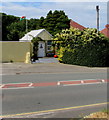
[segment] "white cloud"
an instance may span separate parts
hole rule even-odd
[[[42,15],[43,16],[45,12],[42,10],[42,9],[31,6],[26,6],[20,5],[16,3],[4,3],[6,4],[2,6],[2,10],[5,14],[5,12],[8,14],[19,16],[19,17],[23,15],[27,16],[27,18],[38,18]]]

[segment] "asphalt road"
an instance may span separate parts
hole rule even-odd
[[[42,111],[46,111],[51,110],[71,107],[88,105],[92,104],[101,103],[107,102],[107,84],[105,83],[102,83],[98,84],[83,85],[69,86],[51,86],[31,88],[19,89],[3,89],[2,92],[2,114],[5,115],[14,114],[16,117],[16,114],[35,112]],[[10,83],[18,83],[33,82],[31,83],[48,82],[63,81],[72,80],[77,80],[98,79],[107,79],[107,72],[106,68],[91,68],[75,66],[58,64],[47,64],[27,65],[20,64],[20,65],[13,64],[13,65],[9,64],[8,66],[4,65],[3,69],[4,69],[2,78],[2,82],[3,84]],[[107,106],[103,106],[97,109],[96,108],[95,106],[91,112],[95,110],[99,110],[100,110]],[[78,117],[79,111],[78,109],[76,117]],[[88,114],[90,110],[87,110],[86,114]],[[84,109],[81,110],[84,111]]]
[[[40,74],[38,73],[31,75],[32,74],[28,75],[30,74],[24,75],[8,75],[2,76],[2,81],[3,85],[5,83],[17,83],[34,82],[32,83],[41,82],[51,82],[67,80],[83,80],[87,79],[85,80],[90,79],[107,79],[107,73],[105,72],[96,73],[98,72],[94,73],[89,73],[85,72],[87,73],[50,73],[44,74],[46,73],[40,73]]]
[[[107,102],[107,91],[106,86],[108,86],[104,83],[100,84],[92,84],[88,85],[70,86],[63,86],[57,87],[59,86],[33,88],[23,89],[16,89],[4,90],[2,91],[3,95],[2,102],[2,114],[4,115],[22,113],[26,113],[30,112],[47,110],[63,108],[77,106],[92,104]]]

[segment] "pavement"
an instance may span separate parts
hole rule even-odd
[[[37,58],[39,59],[32,63],[58,63],[59,62],[57,58],[49,57],[46,57],[42,58]]]
[[[103,72],[107,73],[107,67],[88,67],[75,65],[63,64],[58,62],[57,58],[42,58],[42,59],[40,58],[39,60],[33,63],[28,64],[24,63],[1,63],[0,66],[0,74],[4,75],[8,75],[23,74],[33,74],[40,73],[38,74],[45,73],[49,74],[52,73],[77,73],[81,72],[79,73],[87,73],[85,72],[91,73],[89,72],[93,73],[100,72],[102,73]]]

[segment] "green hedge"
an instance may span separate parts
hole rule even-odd
[[[54,40],[55,40],[59,47],[58,52],[58,60],[63,63],[68,64],[72,64],[85,66],[98,67],[108,67],[109,65],[109,38],[106,38],[104,35],[97,31],[97,29],[93,28],[89,28],[82,31],[79,30],[74,28],[70,28],[72,29],[67,29],[62,31],[61,33],[57,34]]]
[[[71,64],[84,66],[97,67],[104,67],[102,66],[106,67],[104,66],[108,67],[109,65],[109,61],[108,63],[109,57],[109,45],[107,49],[107,46],[108,44],[104,46],[101,46],[99,49],[99,46],[91,47],[93,46],[80,47],[82,48],[77,49],[74,51],[73,49],[69,51],[65,50],[67,51],[64,51],[62,58],[61,58],[63,63],[67,64]]]

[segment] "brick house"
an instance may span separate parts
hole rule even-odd
[[[103,30],[99,31],[105,35],[105,36],[109,38],[109,24],[105,25],[105,27]]]
[[[70,20],[70,28],[73,27],[74,28],[78,28],[79,30],[83,30],[87,28],[83,26],[72,20]],[[104,29],[100,31],[101,33],[105,35],[105,36],[109,38],[109,24],[106,24]]]

